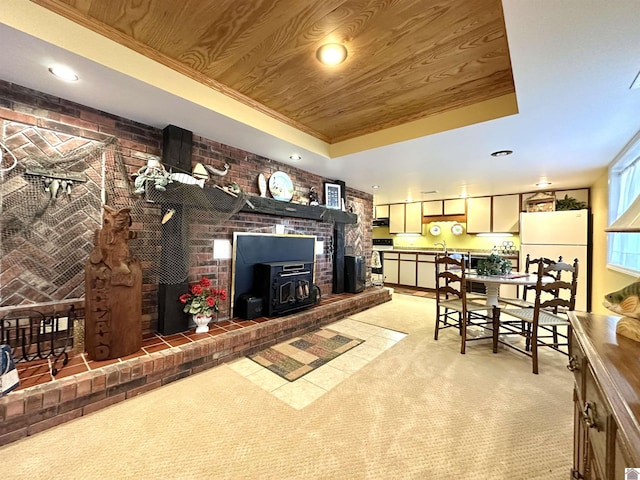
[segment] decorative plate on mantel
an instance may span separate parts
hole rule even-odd
[[[274,199],[287,202],[292,199],[294,191],[292,182],[289,176],[284,172],[278,171],[273,173],[269,179],[269,190]]]

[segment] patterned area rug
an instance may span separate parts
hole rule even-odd
[[[254,361],[289,381],[293,381],[321,366],[364,341],[350,336],[327,329],[321,329],[316,331],[269,348],[248,357]]]

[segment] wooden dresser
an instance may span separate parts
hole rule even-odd
[[[568,367],[575,374],[574,403],[574,462],[572,473],[574,479],[590,479],[623,480],[625,468],[640,468],[640,344],[615,334],[616,324],[620,317],[579,312],[570,312],[570,318],[573,328],[572,348]]]

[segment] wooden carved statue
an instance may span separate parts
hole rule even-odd
[[[126,208],[117,210],[105,205],[104,207],[102,228],[95,232],[94,247],[86,264],[85,281],[85,348],[91,360],[103,360],[117,358],[132,354],[142,347],[142,274],[140,261],[130,257],[127,240],[135,238],[135,233],[129,230],[131,224],[130,209]]]

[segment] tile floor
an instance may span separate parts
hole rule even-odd
[[[76,353],[69,352],[69,362],[63,368],[61,359],[55,363],[52,357],[42,360],[15,363],[20,379],[20,384],[16,391],[84,372],[94,370],[102,367],[129,359],[174,347],[208,337],[213,337],[231,331],[240,329],[271,320],[266,317],[261,317],[251,320],[243,320],[239,318],[233,318],[229,320],[224,320],[210,326],[209,333],[196,334],[194,329],[181,333],[164,336],[158,333],[152,333],[144,335],[141,350],[129,356],[105,361],[94,361],[89,359],[86,353]],[[326,304],[338,301],[352,294],[333,294],[323,296],[321,303]],[[51,371],[55,367],[60,369],[56,376],[52,376]]]
[[[302,409],[316,400],[366,365],[382,353],[407,336],[403,333],[347,318],[326,326],[326,328],[364,340],[364,342],[295,381],[291,382],[285,379],[246,357],[230,362],[227,366],[242,376],[286,403],[297,410]]]

